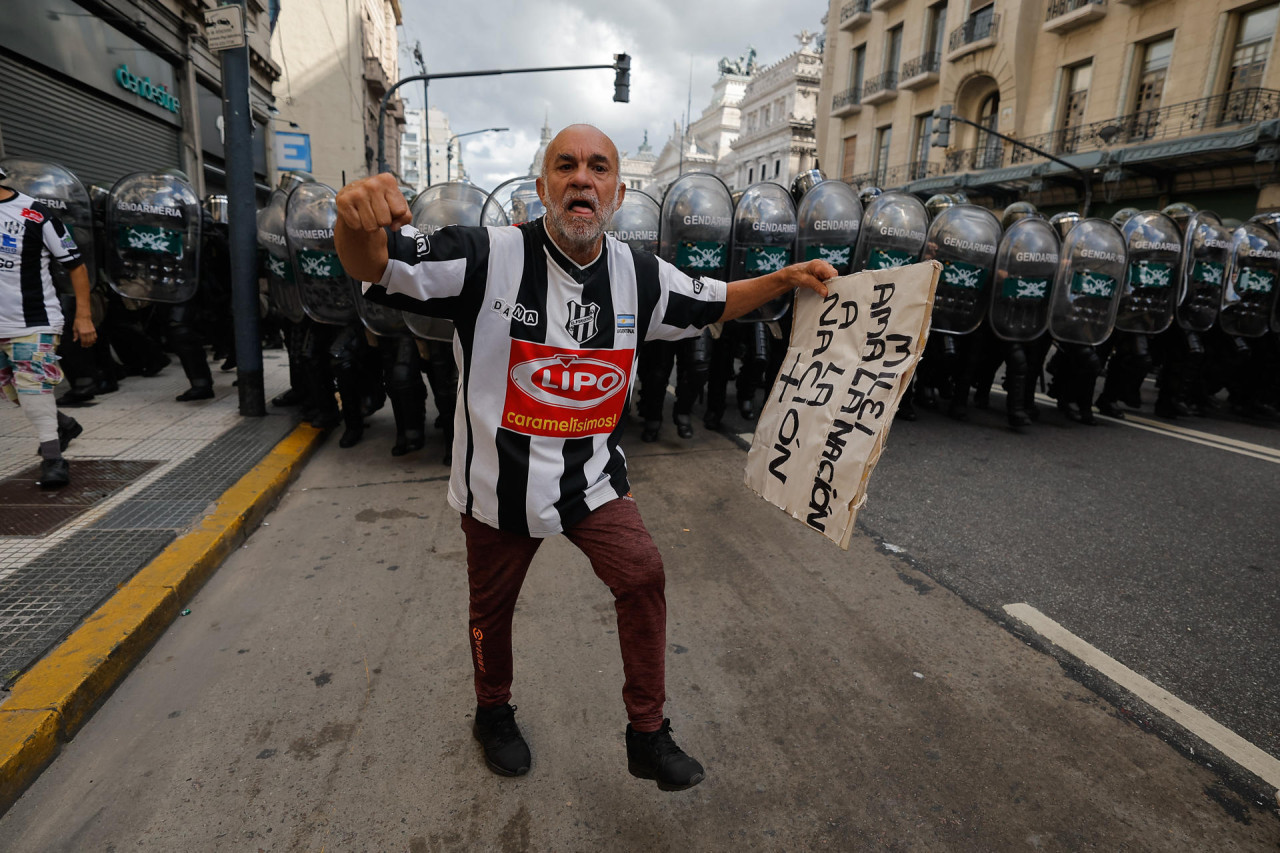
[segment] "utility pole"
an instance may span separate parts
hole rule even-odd
[[[252,125],[249,102],[250,72],[247,40],[242,33],[241,44],[220,50],[222,85],[232,303],[240,415],[258,417],[266,415],[262,351],[259,321],[259,299],[256,269],[256,208],[253,170]],[[209,12],[235,16],[237,10],[242,31],[247,17],[244,0],[232,0]]]

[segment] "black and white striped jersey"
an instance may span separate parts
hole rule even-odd
[[[18,337],[36,333],[62,333],[64,319],[49,269],[51,257],[70,269],[84,263],[70,233],[44,204],[23,193],[18,194],[0,204],[0,338]]]
[[[650,254],[636,251],[607,234],[598,259],[582,268],[557,249],[539,220],[515,227],[446,227],[427,236],[411,226],[388,232],[389,262],[381,282],[364,284],[366,297],[390,306],[455,322],[454,353],[461,374],[449,499],[454,508],[499,529],[540,537],[552,536],[629,490],[625,459],[619,444],[622,417],[635,373],[638,343],[653,339],[673,340],[694,335],[724,314],[725,283],[710,279],[693,279]]]

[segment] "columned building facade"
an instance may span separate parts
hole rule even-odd
[[[1188,201],[1231,218],[1246,218],[1258,209],[1280,207],[1280,69],[1273,57],[1280,3],[1207,0],[832,0],[826,19],[826,54],[817,119],[819,157],[829,175],[856,184],[905,189],[920,195],[962,190],[973,200],[997,207],[1022,198],[1048,209],[1079,208],[1089,184],[1095,212],[1105,214],[1122,206],[1161,207],[1172,201]],[[953,123],[947,148],[931,148],[932,113],[945,104],[959,117],[1030,145],[1035,151],[1004,141],[968,124]]]
[[[732,153],[729,158],[730,186],[744,188],[757,181],[766,180],[789,186],[792,178],[800,172],[814,168],[817,155],[815,124],[823,56],[808,44],[807,32],[801,49],[780,61],[757,72],[746,87],[739,110],[742,118],[739,136],[731,143]]]

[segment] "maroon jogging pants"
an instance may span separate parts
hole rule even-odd
[[[613,593],[625,679],[622,694],[630,722],[637,731],[655,731],[662,725],[665,699],[665,579],[662,560],[641,519],[635,501],[629,497],[609,501],[563,534],[588,557],[595,572]],[[489,707],[509,702],[512,679],[512,616],[528,567],[543,540],[496,529],[463,514],[460,522],[466,538],[470,597],[470,642],[478,706]]]

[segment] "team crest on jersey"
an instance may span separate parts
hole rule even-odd
[[[419,260],[424,260],[430,253],[430,247],[429,238],[426,233],[420,232],[415,235],[415,246],[417,254]]]
[[[22,217],[38,224],[43,222],[45,218],[44,215],[30,208],[23,208],[20,214]]]
[[[512,340],[509,360],[508,383],[501,426],[520,434],[566,438],[611,433],[620,420],[634,354],[634,349],[573,350],[516,340]]]
[[[693,278],[692,283],[693,291],[695,295],[700,295],[705,286],[703,281],[699,278]]]
[[[584,343],[592,338],[597,334],[598,328],[597,319],[601,308],[595,303],[581,304],[570,299],[567,303],[569,316],[564,328],[577,343]]]

